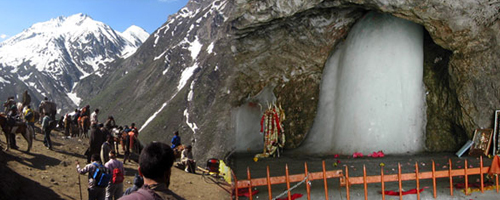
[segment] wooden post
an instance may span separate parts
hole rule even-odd
[[[483,158],[484,157],[480,156],[480,178],[481,184],[480,182],[481,192],[484,193],[484,184],[483,169]]]
[[[465,160],[464,174],[465,180],[465,195],[469,195],[468,192],[468,182],[467,167],[468,167],[467,164],[467,160]]]
[[[451,173],[452,173],[452,162],[450,158],[449,161],[449,166],[448,171],[449,169],[449,174],[450,190],[450,195],[453,196],[453,177]]]
[[[305,167],[305,176],[307,177],[306,179],[306,183],[307,199],[310,200],[311,200],[310,190],[309,179],[308,167],[306,162],[304,163]]]
[[[350,196],[349,187],[350,187],[349,178],[348,166],[346,164],[345,168],[346,176],[345,174],[346,180],[345,179],[346,185],[346,196],[347,200],[350,200]]]
[[[267,184],[268,190],[269,200],[270,200],[274,199],[272,197],[271,185],[270,176],[270,170],[268,165],[267,168]]]
[[[251,177],[249,167],[247,167],[247,176],[249,183],[248,189],[249,191],[249,199],[252,200],[253,198],[252,192],[252,188]]]
[[[288,165],[286,164],[285,168],[286,172],[286,176],[285,174],[286,179],[286,183],[288,192],[287,191],[288,196],[288,200],[291,200],[290,186],[289,175]]]
[[[236,175],[235,175],[233,170],[231,168],[231,172],[233,176],[234,180],[234,191],[236,200],[238,200],[239,197],[237,196],[239,196],[238,191],[238,181]]]
[[[327,200],[329,199],[328,196],[327,179],[326,176],[326,169],[325,162],[324,160],[322,161],[323,173],[324,186],[325,190],[325,199]]]
[[[415,164],[415,168],[416,182],[417,198],[419,200],[420,200],[420,193],[419,189],[420,191],[419,178],[419,169],[417,161]]]
[[[403,199],[402,194],[402,182],[401,169],[401,165],[402,164],[398,163],[398,178],[399,190],[399,194],[400,200],[402,200]]]
[[[367,180],[366,169],[365,165],[363,165],[363,180],[364,190],[365,200],[368,200],[367,183]]]
[[[436,172],[435,167],[435,163],[433,159],[432,161],[432,172],[433,188],[433,197],[436,198],[437,198],[437,194],[436,181],[436,175],[435,177]]]
[[[496,192],[499,193],[499,181],[498,174],[495,174],[496,180]]]
[[[381,166],[381,182],[382,196],[382,200],[385,200],[385,189],[384,174],[384,168],[385,167]]]

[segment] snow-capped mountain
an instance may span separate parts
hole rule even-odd
[[[0,88],[1,92],[0,99],[5,99],[9,96],[19,96],[25,90],[30,91],[34,104],[44,97],[51,99],[63,107],[74,108],[79,102],[78,95],[71,92],[75,85],[82,79],[91,74],[95,73],[114,60],[125,58],[133,54],[146,38],[150,35],[141,28],[134,25],[122,33],[115,31],[109,26],[101,22],[93,20],[90,16],[83,14],[78,14],[67,17],[58,17],[45,22],[36,23],[27,29],[0,44]],[[20,97],[15,100],[20,101]]]
[[[167,21],[155,31],[151,35],[134,54],[126,59],[117,61],[110,65],[108,70],[100,77],[94,74],[81,81],[74,90],[84,98],[84,102],[94,108],[100,108],[100,116],[107,116],[112,115],[118,123],[122,125],[134,122],[139,128],[141,143],[146,144],[152,141],[170,142],[171,133],[178,131],[182,134],[183,145],[197,143],[194,152],[196,160],[203,160],[214,157],[222,158],[232,147],[224,144],[234,143],[233,135],[225,134],[225,128],[233,123],[218,123],[219,119],[232,116],[228,107],[233,103],[229,98],[223,98],[236,93],[230,88],[234,84],[227,78],[234,70],[234,54],[239,47],[233,45],[235,40],[232,31],[231,14],[234,8],[234,1],[226,0],[190,0],[185,7],[181,8],[177,13],[169,16]]]

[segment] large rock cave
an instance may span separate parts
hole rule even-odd
[[[385,13],[423,26],[423,59],[422,74],[424,111],[421,117],[422,129],[409,134],[422,134],[418,137],[423,148],[408,149],[399,148],[389,153],[405,153],[423,150],[432,151],[455,151],[469,139],[476,128],[492,128],[494,111],[499,104],[498,81],[498,41],[499,35],[498,8],[488,4],[457,3],[434,1],[424,3],[355,1],[343,1],[339,2],[321,1],[293,3],[248,1],[238,5],[239,10],[233,24],[236,35],[236,73],[231,91],[235,91],[233,103],[236,113],[232,119],[235,125],[236,141],[236,149],[240,151],[261,151],[261,137],[258,132],[259,121],[264,107],[270,101],[275,101],[284,108],[288,118],[283,123],[287,139],[286,148],[293,149],[303,145],[306,150],[318,145],[307,141],[314,137],[318,141],[339,133],[334,131],[314,128],[323,107],[319,108],[322,94],[321,88],[329,58],[348,36],[353,27],[370,12]],[[357,99],[358,104],[369,103],[373,99],[366,99],[366,103]],[[335,153],[328,149],[319,153]],[[354,143],[362,139],[352,138]],[[370,137],[370,135],[363,135],[359,137]],[[347,151],[356,151],[355,147]],[[405,114],[398,114],[403,118]]]

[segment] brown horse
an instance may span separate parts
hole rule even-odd
[[[80,137],[83,137],[88,138],[88,133],[90,126],[90,120],[88,116],[83,116],[78,119],[78,126],[80,134]]]
[[[176,146],[173,150],[174,152],[174,158],[176,159],[180,159],[181,157],[182,152],[185,148],[185,146],[181,144],[181,145]]]
[[[27,152],[29,152],[32,146],[34,131],[31,127],[26,125],[25,123],[21,123],[17,124],[13,127],[9,126],[7,122],[7,118],[4,114],[0,114],[0,125],[5,135],[7,143],[7,145],[5,149],[6,151],[9,150],[10,146],[10,142],[11,130],[16,126],[15,133],[21,133],[27,142],[28,143],[28,147]]]

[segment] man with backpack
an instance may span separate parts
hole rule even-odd
[[[76,161],[77,166],[76,167],[78,174],[84,174],[88,173],[88,179],[89,183],[88,188],[88,194],[89,200],[104,200],[106,193],[106,187],[108,186],[111,176],[108,169],[101,164],[99,154],[92,154],[91,159],[91,163],[86,165],[84,168],[80,168],[79,162]]]
[[[24,112],[24,118],[29,128],[30,126],[32,130],[34,130],[35,124],[34,126],[35,120],[35,116],[33,112],[33,110],[32,110],[30,105],[28,105]],[[35,131],[33,131],[34,134],[33,136],[35,136],[36,132],[35,134]]]
[[[27,123],[30,127],[34,128],[35,116],[33,112],[33,110],[32,110],[30,105],[29,104],[24,112],[24,117]]]
[[[106,188],[106,200],[111,200],[120,198],[123,194],[123,187],[124,189],[123,183],[125,170],[124,172],[123,162],[117,160],[116,157],[116,152],[113,150],[109,152],[109,156],[110,160],[109,161],[105,163],[105,167],[109,170],[112,175],[112,178],[109,184]]]

